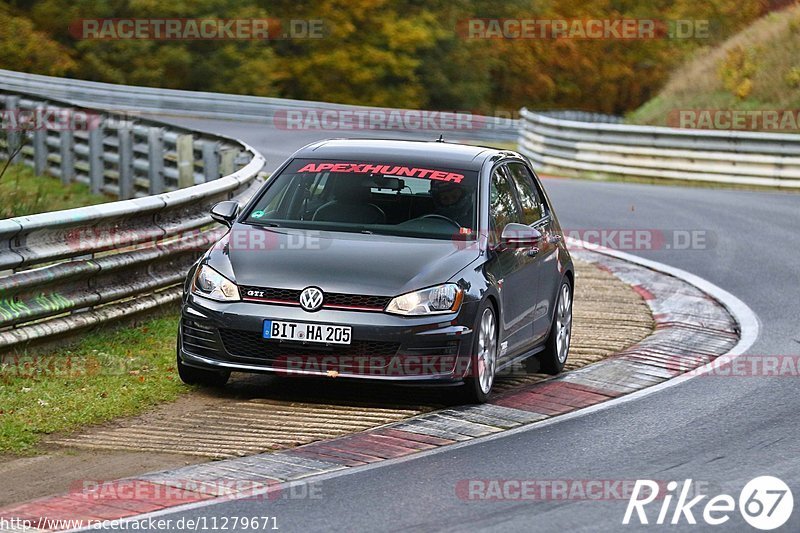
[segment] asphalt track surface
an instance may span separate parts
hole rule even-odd
[[[456,484],[471,479],[588,480],[695,480],[695,487],[710,497],[724,493],[737,499],[745,482],[760,475],[775,475],[791,486],[796,501],[792,517],[779,531],[800,531],[800,397],[797,377],[715,377],[699,377],[621,405],[483,442],[356,471],[322,480],[321,499],[281,499],[269,502],[242,500],[225,502],[167,515],[171,518],[275,515],[282,531],[488,530],[493,531],[615,531],[622,529],[706,530],[701,511],[708,497],[693,509],[699,525],[654,526],[660,502],[647,507],[650,526],[621,526],[627,500],[469,501],[457,497]],[[708,245],[703,249],[624,250],[691,272],[721,287],[744,301],[760,319],[760,335],[746,355],[799,355],[800,346],[800,194],[738,191],[555,179],[544,181],[562,224],[567,231],[599,229],[688,230],[703,231]],[[255,123],[178,119],[182,124],[239,137],[264,153],[272,170],[295,149],[318,138],[349,136],[317,132],[276,131]],[[727,523],[714,529],[753,531],[735,510]]]

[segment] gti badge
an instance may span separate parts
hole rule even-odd
[[[301,292],[299,300],[301,307],[305,310],[310,312],[317,311],[322,306],[323,300],[323,293],[318,287],[307,287]]]

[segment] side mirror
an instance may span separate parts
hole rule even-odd
[[[210,212],[212,219],[220,223],[230,227],[238,214],[239,210],[239,206],[238,202],[231,200],[227,201],[223,201],[218,203],[213,206]]]
[[[517,248],[534,247],[539,245],[543,237],[540,231],[530,226],[517,223],[509,223],[504,228],[502,232],[500,241],[503,246],[510,248]]]

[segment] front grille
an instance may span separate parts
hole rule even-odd
[[[334,307],[344,307],[348,308],[353,307],[357,308],[383,310],[392,298],[388,297],[376,296],[333,293],[325,296],[323,306]]]
[[[299,305],[300,290],[272,288],[254,287],[244,286],[240,288],[243,300],[262,301],[269,301],[280,302],[290,304]],[[247,294],[251,292],[254,294]]]
[[[232,356],[258,359],[268,361],[278,360],[283,357],[316,357],[320,358],[333,356],[346,357],[361,357],[390,358],[394,356],[400,347],[399,343],[375,341],[355,341],[349,345],[336,345],[330,346],[304,345],[299,343],[285,342],[264,339],[261,333],[229,329],[223,329],[219,330],[225,350]]]
[[[339,293],[324,293],[323,308],[336,309],[351,309],[373,311],[382,311],[390,301],[392,297]],[[247,301],[299,306],[299,301],[301,290],[242,286],[241,291],[243,300]]]
[[[199,355],[213,356],[222,351],[222,347],[216,331],[192,320],[182,319],[182,344],[184,349],[189,352]]]

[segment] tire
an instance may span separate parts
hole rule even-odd
[[[183,363],[180,356],[180,333],[177,342],[178,351],[176,364],[179,376],[183,383],[190,385],[196,385],[206,387],[220,388],[224,386],[229,379],[231,371],[225,370],[207,370],[189,366]]]
[[[489,399],[496,372],[497,354],[497,341],[498,331],[496,314],[492,305],[486,303],[478,314],[474,331],[470,370],[470,374],[465,380],[463,388],[463,399],[465,403],[484,403]]]
[[[573,301],[571,284],[568,279],[564,279],[559,289],[553,320],[548,337],[545,343],[545,349],[535,357],[539,364],[540,371],[554,376],[563,370],[568,357],[572,328],[572,307]]]

